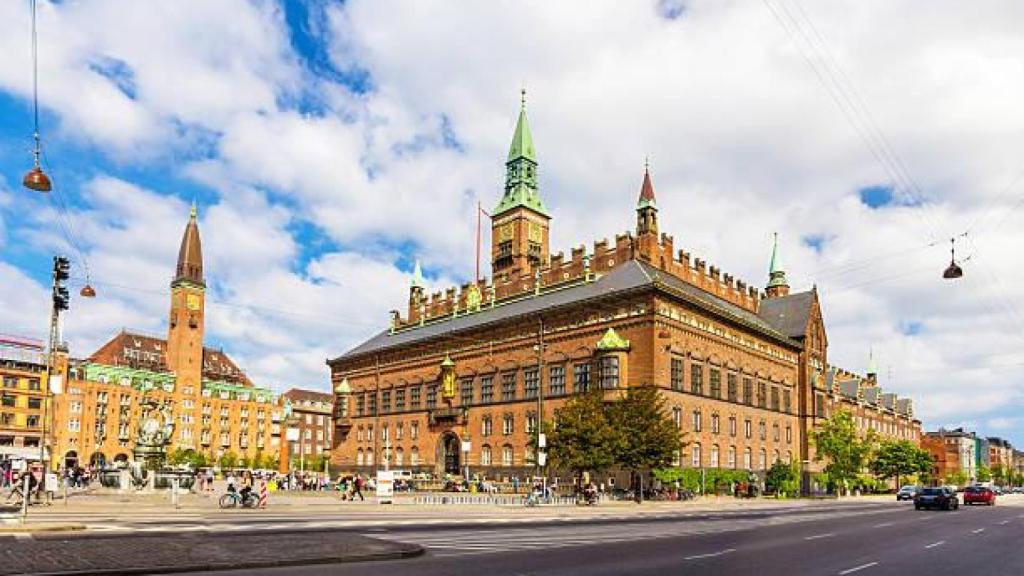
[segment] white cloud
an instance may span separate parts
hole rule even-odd
[[[871,346],[879,357],[884,385],[912,397],[927,426],[958,420],[1002,424],[994,409],[1024,405],[1024,382],[1019,375],[1024,307],[1019,302],[1022,209],[1012,212],[1024,184],[999,198],[1022,168],[1016,153],[1024,117],[1015,97],[1023,88],[1018,4],[1003,1],[966,14],[955,1],[932,3],[925,13],[912,3],[770,2],[772,6],[805,11],[931,206],[871,209],[858,202],[857,189],[889,179],[806,62],[800,48],[763,3],[688,1],[675,21],[659,17],[678,4],[605,2],[508,4],[355,0],[327,8],[322,30],[336,69],[369,71],[373,90],[358,95],[328,77],[314,77],[291,49],[280,8],[269,2],[178,3],[153,9],[124,1],[42,6],[44,105],[59,115],[67,137],[92,143],[116,163],[138,163],[207,185],[221,196],[200,214],[211,290],[210,333],[260,378],[326,387],[324,361],[387,323],[386,311],[404,304],[406,281],[394,262],[411,249],[447,282],[470,276],[475,200],[490,208],[497,201],[521,83],[528,87],[528,110],[540,158],[542,192],[554,216],[551,245],[559,251],[630,229],[644,156],[650,154],[663,229],[682,247],[755,285],[764,283],[771,233],[778,230],[794,290],[818,285],[829,330],[831,360],[862,371]],[[107,290],[110,299],[83,304],[68,328],[93,343],[121,322],[162,331],[166,289],[187,207],[167,190],[147,190],[120,179],[99,177],[85,187],[88,204],[77,217],[97,278],[153,291]],[[37,210],[30,225],[14,225],[3,206],[9,244],[57,247],[60,235],[44,229],[53,212]],[[19,55],[28,47],[23,6],[0,7],[0,52]],[[960,282],[943,282],[938,277],[948,260],[946,238],[973,226],[958,246],[967,274]],[[25,58],[0,59],[0,89],[28,95]],[[281,104],[282,95],[318,95],[327,111],[303,114]],[[809,235],[826,239],[820,253],[800,241]],[[309,250],[307,230],[327,247]],[[132,98],[117,87],[130,80]],[[458,139],[445,145],[446,128]]]

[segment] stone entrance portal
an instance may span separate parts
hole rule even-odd
[[[437,473],[457,475],[460,473],[460,457],[461,443],[459,438],[454,432],[448,431],[440,436],[437,452]]]

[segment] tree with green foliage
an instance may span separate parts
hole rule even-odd
[[[1005,482],[1007,478],[1006,470],[1001,464],[997,464],[992,466],[991,473],[992,479],[996,485],[1001,486],[1005,485]]]
[[[608,411],[608,420],[616,435],[614,453],[614,463],[631,472],[631,476],[638,477],[639,470],[663,468],[671,465],[683,446],[681,435],[667,411],[665,397],[653,386],[645,385],[629,388],[622,399],[612,404]],[[642,483],[638,483],[638,495],[637,501],[642,501]]]
[[[900,479],[915,474],[928,472],[934,464],[931,455],[927,450],[920,449],[908,440],[888,440],[881,442],[873,454],[869,466],[873,474],[884,481],[895,477],[897,489],[901,486]]]
[[[977,470],[977,481],[982,482],[988,482],[992,480],[992,471],[988,467],[984,465],[980,465]]]
[[[610,467],[614,462],[617,439],[616,431],[609,422],[602,391],[597,388],[585,393],[574,396],[554,413],[554,424],[547,439],[548,462],[551,466],[571,471],[581,485],[584,472],[600,472]]]
[[[969,479],[966,472],[961,470],[947,474],[945,481],[946,484],[961,487],[967,483]]]
[[[874,444],[874,432],[870,429],[864,439],[859,436],[852,415],[847,410],[839,410],[810,434],[815,447],[815,461],[827,460],[828,462],[824,469],[833,484],[843,492],[848,492],[851,481],[855,480],[865,465]]]
[[[239,462],[238,456],[232,451],[228,451],[222,454],[218,460],[219,467],[222,469],[232,469],[237,467]]]
[[[778,459],[767,472],[765,479],[765,486],[767,490],[775,493],[777,497],[782,496],[784,497],[798,492],[800,488],[800,471],[799,464],[795,462],[787,464]]]

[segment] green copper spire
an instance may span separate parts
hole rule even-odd
[[[869,355],[866,374],[869,376],[874,376],[878,374],[878,370],[876,361],[873,354],[873,347],[869,347]]]
[[[784,286],[788,288],[788,284],[783,267],[781,255],[778,246],[778,236],[776,232],[774,235],[773,248],[769,271],[769,277],[768,288]]]
[[[417,288],[415,287],[421,288],[425,287],[425,284],[420,263],[421,262],[417,259],[415,263],[413,274],[411,281],[411,287]]]
[[[497,215],[516,207],[523,206],[541,214],[547,216],[547,210],[539,196],[537,176],[537,158],[525,111],[525,89],[523,89],[520,112],[506,163],[506,178],[504,195],[492,214]]]

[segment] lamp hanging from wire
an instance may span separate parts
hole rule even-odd
[[[46,193],[52,191],[52,184],[49,178],[43,171],[40,164],[40,156],[41,152],[40,145],[38,101],[38,66],[36,20],[36,0],[31,0],[31,33],[33,77],[33,93],[34,147],[33,152],[34,164],[23,180],[23,185],[30,190]]]
[[[963,277],[963,271],[960,265],[957,264],[955,256],[955,237],[950,239],[951,243],[951,261],[948,267],[944,271],[942,275],[944,279],[955,279]]]

